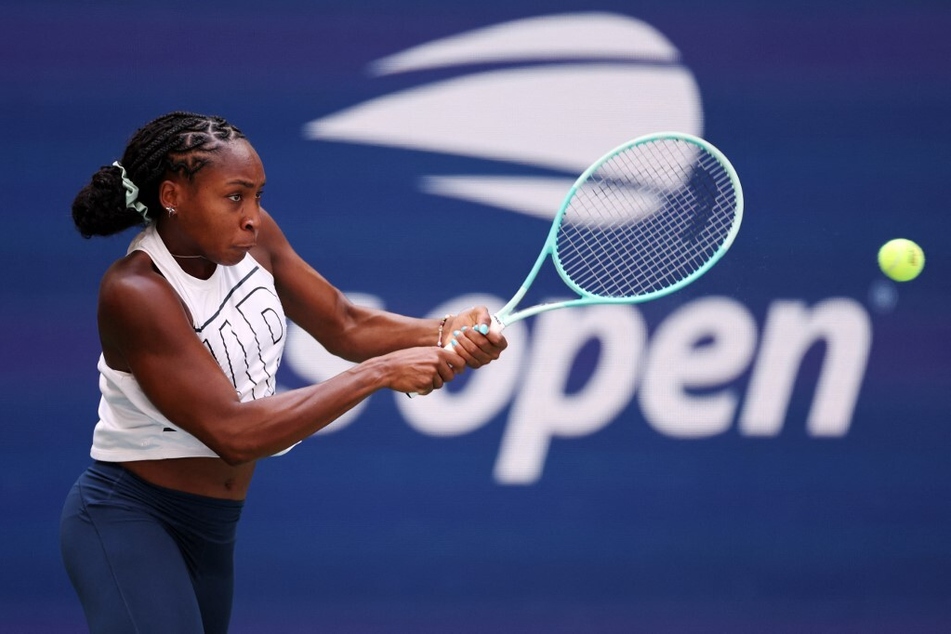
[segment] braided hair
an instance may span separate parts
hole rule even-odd
[[[158,186],[172,174],[179,173],[191,180],[211,159],[224,143],[246,137],[239,129],[220,117],[184,112],[172,112],[153,120],[138,130],[129,141],[121,160],[128,177],[139,189],[138,199],[148,208],[144,216],[127,207],[120,168],[112,165],[101,167],[77,195],[72,206],[72,216],[77,229],[84,238],[112,235],[134,226],[144,225],[149,220],[156,220],[160,207]]]

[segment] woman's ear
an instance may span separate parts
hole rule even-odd
[[[158,192],[160,205],[164,208],[177,208],[180,203],[181,193],[179,185],[171,180],[165,180],[160,184]]]

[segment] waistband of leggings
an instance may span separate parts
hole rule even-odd
[[[169,488],[154,484],[146,480],[117,463],[96,460],[88,469],[89,472],[117,483],[126,482],[138,488],[147,490],[164,498],[174,500],[179,503],[194,505],[215,509],[240,511],[244,505],[244,501],[206,496]]]

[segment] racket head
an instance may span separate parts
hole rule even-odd
[[[676,291],[700,277],[728,251],[740,229],[744,205],[742,189],[736,170],[720,150],[699,137],[679,132],[664,132],[638,137],[608,152],[577,179],[555,218],[546,244],[559,275],[586,303],[634,303],[652,300]]]

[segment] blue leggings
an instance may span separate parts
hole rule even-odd
[[[92,633],[224,633],[228,629],[233,595],[233,557],[236,529],[244,502],[203,497],[152,485],[118,465],[96,461],[80,476],[66,499],[61,520],[61,547],[66,569],[81,602]]]

